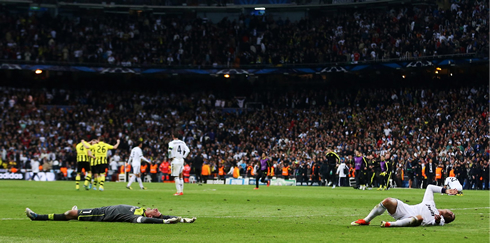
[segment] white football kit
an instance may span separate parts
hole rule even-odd
[[[445,222],[443,217],[441,217],[440,224],[436,223],[434,215],[439,215],[439,211],[436,207],[434,200],[434,193],[441,193],[442,187],[432,185],[428,185],[424,195],[423,201],[421,203],[414,205],[409,205],[397,199],[398,204],[395,213],[391,215],[394,219],[399,220],[417,216],[417,215],[421,215],[423,217],[422,226],[429,225],[438,225],[442,226]]]
[[[172,159],[171,166],[171,176],[179,176],[181,172],[182,174],[184,164],[184,160],[190,152],[190,150],[186,144],[183,141],[179,140],[174,140],[168,143],[168,150],[169,158]]]
[[[137,146],[132,149],[131,152],[128,162],[129,164],[130,162],[133,169],[133,173],[136,174],[140,174],[141,160],[143,160],[149,163],[151,162],[143,156],[143,153],[140,147]]]
[[[446,177],[444,185],[445,185],[447,189],[457,189],[459,193],[460,192],[462,191],[462,186],[457,178],[453,177]]]

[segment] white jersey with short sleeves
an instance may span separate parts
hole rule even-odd
[[[422,216],[423,220],[422,225],[436,225],[435,219],[434,217],[435,215],[439,215],[439,211],[436,207],[434,200],[434,193],[441,193],[442,189],[442,187],[440,187],[432,185],[428,185],[427,189],[426,189],[422,203],[412,206],[417,214]],[[444,225],[444,221],[443,217],[441,217],[441,221],[438,225]]]
[[[130,163],[133,165],[131,166],[141,165],[141,160],[143,160],[149,163],[150,161],[144,157],[143,158],[143,153],[140,147],[137,146],[132,149],[131,152],[128,163]]]
[[[423,218],[421,225],[425,226],[426,225],[444,225],[444,219],[445,218],[441,217],[440,223],[437,224],[435,220],[435,215],[439,215],[439,211],[436,207],[434,200],[434,193],[441,193],[442,187],[431,185],[429,185],[426,190],[424,196],[423,200],[421,203],[414,205],[409,205],[399,200],[395,214],[390,215],[397,220],[404,219],[417,216],[417,215],[421,215]]]
[[[169,158],[173,159],[177,159],[182,160],[187,157],[187,156],[190,152],[190,150],[186,144],[183,141],[179,140],[174,140],[170,142],[169,142],[168,146]]]
[[[444,185],[445,185],[447,189],[457,189],[459,193],[460,192],[462,191],[462,186],[458,179],[454,177],[446,177]]]

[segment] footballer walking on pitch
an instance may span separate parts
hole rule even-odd
[[[144,143],[140,142],[139,142],[138,146],[134,147],[131,151],[130,157],[129,158],[128,163],[132,163],[131,164],[133,171],[133,173],[127,185],[127,189],[132,189],[131,184],[135,181],[135,177],[138,182],[141,189],[145,190],[146,189],[142,184],[140,168],[141,166],[141,160],[143,160],[149,163],[150,163],[150,160],[149,160],[144,157],[143,158],[143,153],[141,149]]]
[[[178,196],[183,195],[183,186],[184,188],[183,173],[182,175],[184,164],[184,160],[190,152],[190,150],[186,144],[178,138],[180,137],[179,133],[175,132],[172,136],[172,141],[168,145],[168,156],[171,161],[171,175],[174,179],[177,191],[173,196]]]
[[[387,211],[396,221],[394,222],[389,222],[381,221],[381,227],[392,227],[415,226],[443,225],[454,221],[455,217],[454,213],[448,209],[437,210],[434,200],[434,193],[446,193],[449,195],[456,195],[459,191],[456,189],[446,189],[442,187],[431,185],[429,185],[426,190],[422,202],[415,205],[409,205],[397,199],[391,198],[387,198],[373,208],[369,214],[364,219],[360,219],[351,223],[351,225],[369,225],[371,220]]]
[[[71,220],[86,221],[109,222],[119,222],[142,223],[160,224],[187,223],[193,223],[196,219],[195,217],[191,218],[185,218],[167,215],[162,215],[157,208],[152,209],[150,208],[145,209],[136,206],[126,205],[116,205],[112,206],[109,206],[97,208],[84,209],[78,210],[77,206],[76,206],[62,214],[46,214],[42,215],[34,212],[27,207],[25,211],[27,217],[28,217],[33,221],[44,221],[48,220],[55,221],[66,221]]]
[[[86,174],[92,173],[91,172],[90,158],[96,158],[92,155],[91,151],[84,146],[84,140],[83,140],[78,144],[76,145],[77,157],[77,165],[76,186],[76,190],[79,190],[79,185],[81,177],[81,174],[84,168]],[[86,181],[84,186],[87,190],[88,188],[89,181]]]
[[[95,140],[92,140],[87,143],[86,141],[82,140],[82,144],[85,149],[87,149],[87,154],[92,154],[92,156],[89,156],[88,161],[89,161],[90,169],[86,171],[85,181],[84,186],[86,190],[89,190],[92,186],[92,176],[95,184],[97,180],[96,165],[96,160],[94,146],[97,142],[97,140],[93,139]],[[94,186],[94,190],[96,190],[96,186]]]
[[[99,183],[99,191],[104,191],[105,175],[105,170],[108,166],[107,159],[107,153],[109,149],[117,149],[119,145],[120,141],[118,138],[116,145],[111,145],[106,143],[102,141],[104,137],[99,137],[99,139],[94,141],[95,144],[85,148],[90,148],[93,153],[95,154],[95,158],[93,162],[93,165],[91,169],[94,176],[94,190],[96,190],[97,183]]]

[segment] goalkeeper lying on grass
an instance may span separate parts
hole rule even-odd
[[[77,206],[73,206],[72,210],[67,211],[63,214],[47,214],[43,215],[35,213],[27,207],[25,213],[32,220],[43,220],[66,221],[71,220],[88,221],[111,222],[121,222],[162,224],[185,223],[193,223],[196,219],[195,217],[191,218],[183,218],[175,216],[163,215],[159,212],[157,208],[153,209],[149,208],[145,209],[136,206],[124,205],[117,205],[113,206],[109,206],[97,208],[78,210]]]

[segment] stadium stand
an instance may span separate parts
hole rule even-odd
[[[90,83],[89,76],[79,75],[71,82],[56,85],[34,78],[37,84],[22,86],[23,80],[6,75],[6,79],[16,81],[10,87],[0,87],[0,166],[11,171],[29,169],[32,158],[40,158],[43,169],[59,172],[61,167],[75,169],[74,145],[82,139],[89,139],[104,135],[112,145],[117,137],[122,140],[119,151],[120,161],[126,161],[134,139],[144,139],[146,148],[145,155],[155,161],[163,161],[172,130],[180,130],[194,154],[199,148],[215,174],[219,163],[225,163],[226,171],[237,164],[243,167],[241,174],[246,175],[246,169],[264,150],[275,162],[277,176],[284,161],[293,166],[293,176],[297,175],[299,165],[324,160],[323,154],[330,146],[344,159],[356,150],[377,156],[391,152],[397,165],[405,169],[407,163],[429,158],[446,166],[445,177],[453,167],[465,167],[460,176],[466,189],[488,189],[489,131],[488,84],[468,80],[473,69],[470,64],[455,81],[422,87],[404,83],[397,87],[339,88],[329,83],[282,90],[264,89],[261,85],[251,84],[250,92],[234,97],[229,90],[240,90],[240,84],[224,84],[226,88],[210,91],[202,91],[197,81],[182,90],[167,87],[159,92],[151,91],[151,87],[134,89],[108,89],[89,84],[81,89],[74,84]],[[54,16],[46,14],[23,15],[3,6],[0,15],[0,59],[7,62],[110,65],[138,67],[147,66],[198,66],[207,67],[230,66],[237,67],[248,66],[315,65],[340,62],[345,63],[382,62],[392,60],[406,60],[443,55],[459,55],[472,57],[488,57],[488,1],[457,1],[447,9],[426,5],[394,5],[388,9],[359,10],[354,8],[342,8],[334,15],[316,15],[297,21],[266,16],[240,15],[236,21],[225,19],[215,23],[205,18],[196,17],[155,15],[144,13],[140,15]],[[341,83],[348,80],[329,76],[329,81]],[[489,75],[477,74],[480,81]]]
[[[242,15],[236,20],[223,19],[216,24],[201,17],[194,18],[147,14],[137,15],[109,15],[65,17],[52,17],[48,14],[27,16],[10,12],[4,7],[0,21],[2,44],[0,48],[0,58],[6,60],[17,60],[40,63],[58,62],[79,63],[102,63],[124,66],[157,65],[164,66],[202,66],[239,67],[245,65],[313,64],[335,62],[385,61],[390,59],[411,60],[421,57],[454,54],[488,56],[488,1],[465,1],[458,4],[453,4],[450,9],[441,9],[436,6],[396,5],[387,10],[377,9],[358,10],[353,8],[341,9],[334,15],[322,15],[304,18],[299,21],[263,16]]]
[[[224,113],[221,106],[215,106],[221,95],[198,93],[190,95],[179,93],[153,95],[149,93],[111,92],[92,91],[87,94],[68,90],[37,90],[2,88],[2,97],[0,105],[4,111],[0,125],[1,129],[2,161],[11,163],[18,168],[29,168],[29,160],[34,157],[60,161],[60,166],[74,167],[74,145],[81,139],[104,135],[112,139],[119,138],[123,140],[121,147],[123,162],[127,156],[128,147],[134,138],[144,138],[148,146],[148,154],[155,160],[162,160],[166,150],[165,145],[172,129],[181,129],[185,139],[195,151],[199,147],[214,166],[220,160],[226,161],[228,168],[238,163],[251,163],[262,151],[266,151],[281,163],[280,154],[289,151],[288,160],[303,163],[315,156],[321,157],[327,147],[334,147],[343,159],[357,149],[365,153],[383,154],[389,150],[395,155],[397,163],[429,157],[441,163],[450,162],[452,167],[456,163],[486,166],[490,150],[488,146],[488,87],[481,87],[444,90],[430,89],[409,89],[394,90],[382,89],[366,90],[353,93],[333,89],[322,92],[297,92],[280,95],[257,93],[250,97],[258,97],[257,101],[267,104],[264,109],[252,110],[241,113]],[[237,104],[230,106],[239,108]]]

